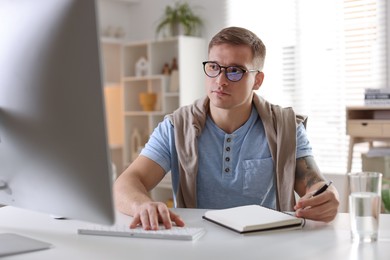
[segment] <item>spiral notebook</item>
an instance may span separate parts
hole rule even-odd
[[[305,223],[305,220],[283,212],[257,205],[248,205],[246,206],[241,206],[232,208],[216,210],[209,210],[205,212],[203,219],[207,220],[232,230],[241,233],[256,232],[263,231],[278,230],[285,229],[283,230],[299,229],[303,227]]]

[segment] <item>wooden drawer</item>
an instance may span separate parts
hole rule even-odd
[[[390,123],[384,123],[383,126],[383,137],[390,137]]]
[[[374,122],[371,120],[349,120],[347,123],[347,134],[352,136],[361,137],[381,137],[383,132],[383,124]]]

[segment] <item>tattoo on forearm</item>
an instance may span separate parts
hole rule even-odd
[[[295,178],[299,181],[304,182],[305,186],[309,188],[316,183],[320,181],[324,181],[324,179],[321,174],[319,169],[313,157],[309,156],[306,157],[298,158],[296,168],[296,174]]]

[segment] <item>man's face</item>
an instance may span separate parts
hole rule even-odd
[[[241,106],[251,104],[253,90],[257,90],[261,85],[263,78],[263,72],[245,72],[242,79],[236,82],[233,82],[227,79],[225,73],[224,68],[222,71],[217,77],[213,78],[206,76],[206,91],[211,105],[223,109],[231,109],[238,108]],[[217,63],[221,66],[236,66],[245,69],[245,70],[256,69],[252,62],[252,53],[250,47],[246,46],[238,46],[225,44],[213,46],[210,50],[209,53],[208,61],[212,61]]]

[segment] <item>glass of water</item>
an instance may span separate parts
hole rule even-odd
[[[351,234],[353,242],[372,242],[377,240],[378,236],[379,219],[381,208],[381,194],[382,174],[377,172],[360,172],[356,173],[348,173],[349,187],[349,207],[351,227]]]

